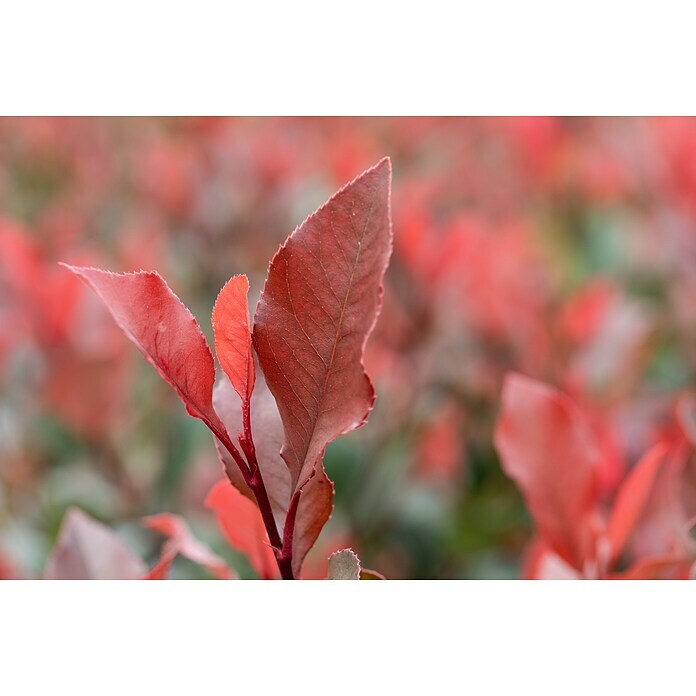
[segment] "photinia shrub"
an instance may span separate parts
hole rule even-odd
[[[377,319],[382,302],[383,278],[392,249],[390,205],[391,165],[387,157],[340,190],[290,235],[273,259],[251,324],[248,303],[249,280],[243,275],[233,276],[220,292],[212,312],[215,351],[224,375],[217,382],[213,354],[195,318],[157,272],[115,273],[95,268],[65,266],[88,284],[108,308],[119,326],[181,398],[189,415],[203,421],[212,432],[227,479],[217,484],[206,498],[230,544],[247,555],[252,566],[264,578],[299,579],[304,558],[316,541],[333,510],[333,485],[323,469],[323,453],[330,442],[365,423],[376,399],[373,386],[363,367],[364,347]],[[146,524],[168,536],[160,563],[148,573],[132,558],[122,572],[131,577],[164,577],[177,552],[212,569],[219,578],[229,576],[212,553],[194,541],[181,519],[158,515]],[[79,517],[70,521],[59,543],[58,557],[89,554],[98,544],[79,541],[101,534]],[[364,571],[354,555],[348,552],[330,563],[330,572],[342,577],[381,577],[372,571]],[[57,577],[60,562],[52,560],[47,576]],[[71,551],[71,539],[75,539],[80,551]],[[117,544],[121,557],[129,555]]]

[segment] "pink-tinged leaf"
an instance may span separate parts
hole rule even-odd
[[[621,554],[643,511],[653,488],[658,473],[667,453],[667,447],[663,444],[659,443],[649,450],[635,466],[620,487],[613,507],[607,530],[607,537],[610,547],[610,562],[612,562]]]
[[[236,275],[229,280],[220,292],[213,309],[212,322],[215,338],[215,348],[218,359],[224,371],[243,403],[247,408],[254,388],[255,376],[247,295],[250,286],[246,275]]]
[[[282,530],[289,505],[291,493],[290,473],[280,456],[283,438],[283,428],[275,401],[260,373],[251,399],[250,410],[254,431],[254,437],[257,460],[278,527]],[[213,394],[214,407],[228,432],[240,432],[242,428],[242,404],[228,379],[222,378],[216,383]],[[238,467],[225,447],[216,439],[216,446],[219,458],[229,479],[239,491],[256,505],[255,496],[246,483]]]
[[[593,531],[588,519],[594,509],[595,504],[598,451],[590,430],[581,412],[567,396],[548,386],[517,374],[511,374],[506,378],[503,390],[501,413],[496,427],[495,442],[504,470],[517,484],[521,490],[541,538],[557,555],[578,570],[582,570],[588,554],[594,547]]]
[[[262,579],[277,579],[278,571],[275,556],[268,539],[261,515],[256,505],[234,488],[226,479],[215,484],[206,498],[205,506],[215,511],[218,524],[231,547],[246,555],[252,567]]]
[[[120,327],[182,399],[190,416],[202,419],[213,431],[223,432],[224,428],[212,406],[212,391],[215,378],[214,360],[206,340],[195,318],[157,273],[140,271],[136,273],[117,274],[98,269],[65,266],[82,278],[103,301]]]
[[[167,537],[167,541],[163,544],[160,560],[147,574],[145,579],[164,579],[168,576],[171,565],[178,554],[207,569],[210,573],[219,579],[228,580],[236,576],[227,565],[224,560],[212,552],[210,548],[194,537],[187,523],[180,516],[164,513],[144,518],[143,525]]]
[[[44,573],[44,578],[52,580],[81,580],[88,579],[109,580],[136,579],[145,575],[147,569],[142,560],[129,549],[112,530],[89,517],[78,508],[70,508],[63,519],[56,544],[47,562]]]
[[[300,225],[280,248],[271,263],[265,287],[257,307],[253,333],[254,346],[269,387],[277,402],[284,427],[283,457],[291,471],[294,490],[310,477],[329,442],[364,423],[374,403],[374,389],[362,366],[364,346],[377,318],[382,300],[382,281],[392,248],[390,209],[391,164],[385,159],[338,192],[323,206]]]
[[[360,561],[355,553],[350,548],[335,552],[331,555],[329,559],[327,580],[359,580],[361,571]]]
[[[251,399],[251,419],[253,424],[257,458],[278,528],[283,530],[292,494],[290,473],[280,454],[283,438],[283,428],[275,401],[264,381],[263,375],[259,374],[257,384]],[[296,514],[293,543],[293,571],[296,577],[300,576],[301,565],[307,553],[311,549],[331,514],[333,507],[333,485],[326,476],[323,466],[319,463],[314,474],[304,485]],[[229,381],[224,378],[216,384],[213,397],[215,408],[229,432],[238,432],[242,423],[242,406]],[[230,480],[239,491],[255,504],[255,498],[225,447],[216,441],[218,454]]]

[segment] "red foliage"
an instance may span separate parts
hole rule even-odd
[[[213,404],[214,358],[195,318],[156,272],[118,274],[97,269],[66,266],[85,280],[108,307],[116,322],[182,399],[190,416],[201,419],[214,434],[228,478],[239,490],[219,483],[207,498],[232,546],[247,554],[253,567],[264,577],[274,577],[274,560],[283,578],[300,577],[302,563],[332,512],[333,487],[323,470],[322,457],[328,442],[364,423],[375,399],[374,389],[363,368],[363,349],[381,308],[382,282],[391,250],[390,192],[391,166],[386,158],[338,192],[290,236],[273,259],[255,317],[253,341],[266,380],[278,406],[284,432],[283,449],[277,449],[279,421],[268,398],[263,402],[260,432],[264,447],[258,460],[251,427],[255,373],[247,300],[248,279],[236,275],[221,291],[213,311],[216,350],[225,374],[241,401],[241,419],[223,383],[216,392],[217,410]],[[163,576],[176,552],[189,555],[214,568],[215,561],[191,540],[186,529],[172,517],[149,519],[171,537],[152,576]],[[227,425],[235,428],[244,457],[232,442]]]
[[[536,528],[537,540],[530,549],[525,571],[529,577],[684,577],[696,557],[696,550],[688,535],[689,522],[684,509],[677,480],[683,470],[690,445],[681,430],[665,436],[635,465],[621,484],[608,514],[603,507],[599,494],[598,477],[602,443],[590,427],[585,413],[569,397],[541,383],[515,374],[508,376],[504,387],[502,409],[496,431],[496,445],[504,469],[520,488],[525,498]],[[618,564],[628,547],[631,562],[627,570],[619,571]],[[641,539],[647,533],[650,540]]]

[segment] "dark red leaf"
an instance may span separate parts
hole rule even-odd
[[[204,335],[194,317],[156,272],[143,272],[118,274],[98,269],[65,266],[84,279],[104,302],[120,327],[182,399],[190,416],[202,419],[213,431],[224,432],[224,427],[213,409],[212,396],[215,373],[213,357]]]
[[[591,526],[588,521],[596,502],[596,479],[598,451],[590,429],[581,412],[567,396],[548,386],[517,374],[510,374],[505,381],[502,399],[502,408],[496,428],[495,442],[504,470],[520,487],[542,540],[557,554],[576,569],[581,570],[588,554],[595,552]]]
[[[91,518],[77,508],[71,508],[64,517],[56,544],[47,562],[44,573],[45,579],[66,580],[100,579],[105,580],[137,579],[145,575],[147,570],[142,560],[133,553],[112,530]]]
[[[333,484],[326,475],[322,462],[318,462],[313,474],[303,487],[299,502],[293,537],[293,572],[296,577],[300,577],[302,564],[308,552],[312,548],[324,526],[330,517],[333,510],[333,502],[334,488]]]
[[[385,159],[338,192],[294,231],[272,260],[264,290],[257,307],[253,335],[254,343],[267,383],[277,402],[284,428],[283,457],[291,471],[294,490],[303,485],[310,477],[329,442],[364,423],[374,402],[374,390],[362,364],[365,342],[375,323],[382,301],[382,280],[392,248],[390,205],[391,164]]]

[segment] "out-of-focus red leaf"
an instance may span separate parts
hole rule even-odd
[[[495,442],[504,470],[520,487],[534,520],[541,539],[558,555],[578,570],[582,570],[584,563],[594,544],[587,518],[594,511],[596,488],[596,474],[598,455],[595,442],[581,412],[567,396],[548,386],[517,374],[511,374],[505,380],[502,399],[502,410],[496,427]]]
[[[206,499],[205,506],[215,511],[218,524],[231,547],[246,555],[253,569],[264,579],[277,579],[278,572],[275,557],[268,538],[259,509],[226,480],[222,480],[213,486]]]
[[[112,530],[89,517],[78,508],[71,508],[64,517],[56,544],[47,562],[44,573],[45,579],[60,580],[69,580],[97,579],[106,580],[136,579],[143,577],[147,571],[143,561],[132,552]]]
[[[608,579],[625,580],[685,579],[689,579],[691,566],[693,561],[680,554],[667,554],[638,560],[625,571],[610,575]]]
[[[10,560],[1,548],[0,551],[0,580],[4,580],[19,579],[16,570]]]
[[[365,568],[361,568],[360,575],[360,580],[386,580],[385,576],[377,571],[370,569]]]
[[[213,356],[198,323],[190,312],[156,272],[143,272],[119,274],[93,268],[76,267],[63,264],[70,270],[84,279],[103,301],[120,327],[182,399],[190,416],[202,419],[213,431],[224,432],[224,427],[213,409],[212,392],[215,376]]]
[[[253,356],[247,295],[249,287],[248,278],[244,275],[236,275],[229,280],[219,293],[212,314],[212,322],[215,338],[215,349],[219,362],[242,401],[244,408],[248,409],[255,380],[255,369]]]
[[[526,550],[520,575],[521,579],[536,580],[568,580],[581,579],[581,575],[556,554],[541,540],[535,538]]]
[[[459,411],[452,403],[446,403],[433,413],[432,418],[426,425],[419,438],[416,456],[416,464],[419,472],[424,478],[448,484],[453,483],[464,467],[465,457],[461,434],[461,419]]]
[[[620,486],[612,511],[607,530],[607,536],[610,546],[610,561],[616,559],[622,551],[642,513],[650,494],[660,467],[664,461],[667,449],[664,444],[658,443],[643,456]]]
[[[187,523],[181,516],[165,513],[144,518],[143,525],[167,537],[167,541],[163,544],[160,560],[147,574],[145,579],[165,579],[176,556],[181,555],[209,570],[215,577],[225,580],[231,579],[235,576],[222,558],[213,553],[210,548],[194,537]]]
[[[648,496],[629,542],[629,546],[632,556],[636,558],[646,558],[675,555],[687,556],[696,554],[696,545],[689,533],[689,515],[684,507],[684,480],[685,468],[692,449],[683,438],[668,441],[669,446],[664,458],[664,462],[658,467]]]
[[[267,383],[277,402],[284,427],[285,438],[282,455],[292,473],[293,489],[303,485],[311,475],[327,444],[340,435],[363,424],[374,402],[374,389],[362,366],[364,346],[381,306],[382,280],[391,251],[390,193],[391,163],[385,159],[338,192],[294,231],[272,260],[264,290],[256,311],[253,340]]]

